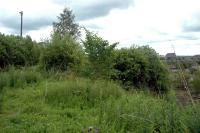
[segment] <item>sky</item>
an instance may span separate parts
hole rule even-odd
[[[73,11],[77,23],[81,26],[83,26],[99,34],[103,38],[112,43],[119,42],[118,48],[127,47],[134,45],[142,46],[143,45],[148,45],[156,50],[161,56],[175,51],[177,55],[193,55],[200,54],[200,0],[0,0],[0,32],[6,34],[11,34],[20,35],[20,16],[19,11],[23,11],[23,36],[30,35],[35,41],[41,41],[48,38],[52,32],[52,23],[57,21],[57,17],[62,12],[65,7],[69,8]]]

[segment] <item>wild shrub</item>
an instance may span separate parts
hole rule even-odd
[[[117,44],[118,43],[111,44],[106,40],[105,40],[94,33],[86,30],[86,37],[84,42],[83,40],[84,49],[89,61],[87,65],[87,66],[89,66],[84,68],[89,70],[88,72],[94,77],[100,77],[109,78],[109,75],[110,77],[112,71],[113,61],[114,50]]]
[[[152,49],[146,46],[144,47],[133,47],[129,49],[123,49],[117,50],[115,54],[114,67],[114,72],[111,79],[118,80],[124,85],[127,86],[134,86],[138,88],[141,88],[146,86],[156,91],[165,91],[169,88],[168,81],[168,74],[167,70],[160,60],[156,52]]]
[[[147,81],[149,87],[154,89],[156,91],[162,91],[160,92],[166,91],[171,87],[170,84],[169,73],[167,69],[166,64],[160,60],[159,56],[154,49],[153,49],[148,46],[141,46],[143,47],[139,47],[138,50],[145,55],[145,56],[148,61],[148,65],[149,63],[147,70],[148,68],[148,77],[149,77]]]
[[[32,39],[28,36],[24,38],[18,37],[20,36],[6,35],[0,34],[0,68],[4,68],[9,66],[12,65],[19,67],[24,66],[29,66],[34,65],[39,61],[39,57],[40,53],[39,46],[36,42],[32,41]]]
[[[46,70],[54,70],[58,71],[61,70],[66,70],[70,67],[76,67],[80,65],[82,61],[83,56],[83,52],[82,49],[78,43],[73,40],[70,36],[66,34],[65,36],[61,38],[58,33],[54,33],[52,36],[52,40],[50,42],[44,49],[40,62],[42,68]]]
[[[130,48],[132,49],[125,49],[117,50],[116,52],[114,68],[115,72],[113,76],[111,77],[114,79],[119,80],[121,81],[123,85],[134,86],[139,87],[143,85],[144,87],[146,83],[146,79],[148,78],[148,69],[147,71],[148,66],[148,62],[144,55],[141,53],[136,49]]]

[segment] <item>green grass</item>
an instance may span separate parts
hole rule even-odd
[[[61,78],[60,80],[52,78],[37,78],[36,82],[27,82],[26,78],[13,86],[9,84],[3,86],[2,109],[0,115],[0,132],[11,133],[26,133],[28,132],[33,133],[37,132],[59,133],[63,132],[76,133],[80,132],[88,127],[92,126],[99,129],[103,133],[117,133],[115,132],[123,133],[134,132],[138,133],[145,132],[160,132],[164,133],[191,132],[197,133],[200,132],[200,106],[198,103],[195,111],[190,105],[184,106],[176,104],[173,95],[168,96],[168,100],[156,97],[144,92],[126,92],[117,84],[111,81],[97,80],[93,80],[82,78],[78,78],[71,76],[65,76],[68,78]],[[35,72],[29,74],[34,76]],[[11,82],[10,77],[7,82]],[[19,76],[18,70],[16,75]],[[7,73],[6,74],[10,75],[9,71]]]
[[[40,72],[38,72],[33,68],[26,68],[15,70],[17,69],[12,68],[10,69],[6,72],[0,72],[0,88],[1,90],[5,87],[19,88],[22,87],[27,86],[25,85],[36,83],[42,80],[42,76],[41,76]]]

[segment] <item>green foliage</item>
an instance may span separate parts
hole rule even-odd
[[[87,54],[89,61],[90,64],[88,65],[91,65],[91,73],[92,73],[97,76],[97,77],[101,75],[102,76],[109,77],[109,76],[111,73],[112,68],[113,64],[113,60],[114,50],[117,44],[118,43],[111,44],[111,46],[107,40],[104,40],[96,34],[93,33],[87,30],[86,31],[86,38],[84,42],[83,42],[86,54]]]
[[[129,85],[138,87],[142,85],[146,86],[144,85],[146,84],[146,80],[148,77],[147,72],[147,68],[148,64],[147,60],[142,53],[141,53],[136,49],[132,48],[130,49],[123,49],[116,51],[115,61],[115,65],[114,66],[115,72],[113,76],[111,77],[114,79],[120,80],[124,85]]]
[[[0,72],[0,89],[3,89],[5,87],[12,87],[17,88],[24,87],[25,85],[39,82],[42,78],[41,74],[38,72],[32,69],[22,69],[17,70],[13,68],[10,68],[12,69],[8,69],[10,70],[6,72]]]
[[[56,83],[48,84],[48,90],[46,96],[46,102],[55,106],[65,106],[69,107],[80,106],[83,108],[86,106],[92,107],[99,104],[99,103],[104,101],[111,97],[115,98],[119,98],[124,93],[118,85],[111,82],[102,80],[96,81],[91,80],[87,79],[74,79],[72,80],[61,81]]]
[[[105,121],[104,123],[106,123],[114,129],[115,130],[111,132],[159,132],[163,133],[182,132],[188,132],[193,131],[198,132],[199,130],[199,126],[192,121],[192,117],[198,116],[200,114],[193,114],[192,110],[189,109],[192,107],[186,107],[186,109],[181,107],[180,107],[174,103],[169,103],[165,101],[163,101],[159,99],[152,98],[143,94],[136,94],[136,95],[126,98],[128,97],[123,97],[119,100],[111,100],[106,103],[101,107],[103,114],[101,119]],[[193,124],[195,124],[195,126],[191,128],[189,127]],[[188,122],[192,122],[189,125]],[[196,122],[200,120],[199,118]],[[111,130],[110,128],[107,130]],[[189,120],[185,120],[188,119],[189,117]]]
[[[196,71],[198,72],[195,72],[192,82],[192,87],[194,92],[199,93],[200,93],[200,71]]]
[[[26,38],[22,38],[17,36],[7,35],[0,34],[0,68],[4,68],[10,65],[19,66],[29,66],[34,65],[38,62],[40,53],[39,47],[36,43],[32,41],[30,37],[28,35]]]
[[[83,52],[81,46],[77,43],[67,34],[63,37],[61,38],[59,34],[55,33],[54,33],[51,40],[50,44],[47,44],[46,47],[45,47],[42,55],[40,65],[41,63],[42,68],[43,68],[46,70],[55,70],[57,71],[62,70],[66,70],[70,67],[73,67],[78,66],[81,64],[83,56]]]
[[[79,25],[75,23],[75,17],[72,12],[73,11],[66,8],[62,11],[64,12],[60,14],[61,15],[56,18],[58,18],[58,22],[54,22],[53,25],[54,32],[59,34],[62,37],[66,35],[67,34],[69,34],[73,39],[77,39],[80,36]]]
[[[137,92],[127,93],[118,85],[112,82],[101,80],[92,80],[80,78],[70,79],[62,81],[53,80],[53,81],[46,80],[37,84],[33,84],[33,86],[27,86],[23,89],[6,89],[4,96],[2,110],[0,117],[0,130],[3,132],[47,132],[51,133],[68,132],[80,132],[89,127],[93,127],[99,129],[100,132],[116,133],[117,132],[121,133],[128,132],[158,132],[162,133],[191,132],[198,133],[200,130],[200,105],[196,103],[196,108],[195,113],[191,105],[180,106],[172,99],[168,101],[151,96],[142,92]]]
[[[154,49],[151,48],[147,46],[144,46],[139,48],[140,51],[143,52],[148,61],[149,66],[148,67],[148,75],[149,77],[148,82],[148,86],[156,90],[157,91],[167,91],[171,86],[170,87],[169,73],[167,69],[166,64],[165,64],[160,60],[159,56]]]
[[[125,49],[117,50],[115,56],[115,63],[114,68],[115,72],[112,76],[113,79],[121,81],[123,85],[128,86],[133,86],[141,88],[142,87],[146,86],[151,88],[156,91],[166,91],[168,88],[168,76],[167,71],[154,50],[146,46],[142,47],[133,47],[129,49]]]
[[[28,68],[19,69],[17,70],[12,67],[8,71],[0,72],[0,111],[1,113],[1,108],[3,100],[4,93],[6,90],[6,88],[23,88],[27,85],[37,83],[41,81],[42,79],[42,77],[40,73],[34,69],[30,68],[26,69]]]

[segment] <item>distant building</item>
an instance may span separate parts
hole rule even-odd
[[[176,59],[176,54],[174,53],[167,53],[165,57],[166,60],[172,60]]]
[[[200,66],[197,65],[196,67],[196,63],[200,62],[200,55],[188,56],[176,56],[176,54],[174,53],[167,53],[164,58],[164,59],[167,63],[169,68],[172,72],[176,72],[177,70],[178,69],[176,64],[178,63],[181,64],[181,65],[184,69],[188,71],[192,71],[194,69],[199,69]],[[160,56],[161,59],[163,59],[163,56]]]

